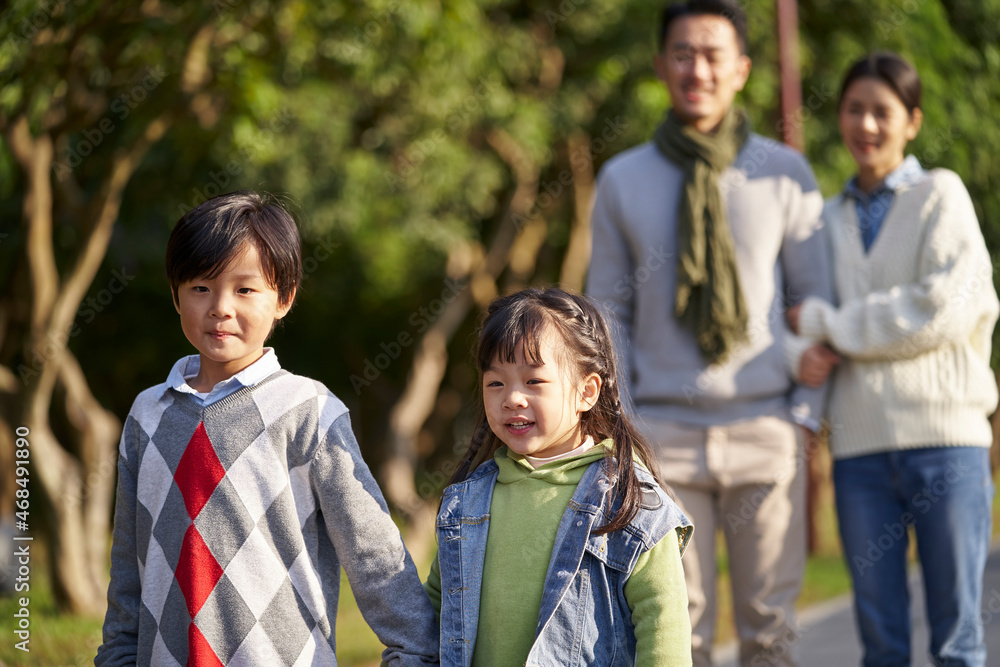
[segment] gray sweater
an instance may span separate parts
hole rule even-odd
[[[749,314],[749,342],[735,351],[723,365],[707,365],[692,333],[673,316],[676,286],[676,220],[682,189],[682,171],[648,142],[608,160],[599,174],[593,218],[593,251],[588,280],[588,293],[608,306],[619,326],[620,347],[633,399],[641,414],[701,426],[725,424],[765,416],[778,416],[815,426],[821,418],[826,388],[810,389],[795,384],[788,367],[796,367],[804,346],[788,332],[784,319],[785,308],[811,295],[828,300],[833,297],[828,253],[820,221],[823,200],[805,157],[779,143],[752,133],[733,165],[722,173],[720,183],[736,247],[738,271]]]
[[[335,628],[341,565],[345,569],[358,604],[367,622],[387,648],[383,656],[390,665],[437,664],[438,634],[434,611],[376,484],[359,452],[344,404],[319,382],[280,371],[205,408],[189,395],[159,385],[140,393],[129,414],[121,440],[108,613],[96,665],[182,665],[186,664],[335,665]]]

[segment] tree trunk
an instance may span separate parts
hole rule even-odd
[[[503,269],[512,262],[513,250],[523,236],[532,233],[531,211],[538,193],[539,166],[526,158],[526,153],[508,134],[495,130],[487,140],[512,168],[516,181],[514,193],[500,227],[488,250],[477,266],[472,267],[467,278],[469,284],[446,307],[419,342],[404,392],[391,411],[388,440],[390,455],[382,469],[382,478],[385,492],[390,502],[408,517],[407,545],[419,557],[428,547],[427,541],[432,532],[435,502],[422,497],[417,491],[415,480],[417,459],[416,446],[420,431],[433,410],[448,364],[448,345],[456,330],[467,318],[476,304],[485,306],[497,293],[496,282]],[[536,256],[541,244],[532,243]]]
[[[591,218],[594,193],[594,170],[590,147],[590,136],[581,130],[570,135],[567,142],[570,156],[570,163],[573,173],[574,215],[570,238],[559,281],[565,286],[578,291],[583,290],[592,249]],[[580,160],[574,159],[576,155],[581,156]]]
[[[25,117],[16,118],[5,127],[6,140],[26,180],[23,208],[27,239],[25,258],[31,293],[17,299],[4,323],[6,336],[19,316],[24,320],[23,362],[17,367],[10,400],[5,400],[5,434],[0,440],[4,452],[0,459],[9,459],[13,448],[12,428],[28,428],[31,513],[22,532],[38,537],[41,511],[49,513],[45,536],[50,558],[53,590],[61,607],[76,614],[101,615],[105,608],[110,507],[115,479],[116,446],[121,426],[118,419],[98,404],[75,357],[66,347],[72,335],[76,313],[105,256],[124,189],[146,151],[163,136],[172,119],[166,113],[150,122],[138,140],[129,149],[116,151],[109,173],[79,223],[86,234],[81,250],[65,278],[61,278],[55,262],[52,233],[54,202],[52,188],[53,137],[45,133],[33,138]],[[73,448],[59,441],[49,425],[56,386],[66,389],[65,403],[61,406],[74,432]],[[2,376],[9,379],[12,372],[5,368]]]

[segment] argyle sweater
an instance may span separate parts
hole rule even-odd
[[[436,664],[438,635],[435,614],[374,479],[360,455],[345,405],[320,383],[282,370],[207,407],[185,394],[158,385],[139,394],[126,421],[121,440],[109,604],[96,665],[336,665],[334,632],[342,564],[364,618],[387,648],[382,657],[391,665]]]

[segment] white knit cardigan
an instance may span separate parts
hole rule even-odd
[[[798,322],[802,337],[827,342],[845,358],[835,373],[829,412],[833,458],[931,446],[990,446],[993,434],[987,418],[997,406],[997,385],[990,367],[991,337],[1000,309],[993,283],[993,269],[971,200],[957,173],[938,168],[899,191],[868,254],[864,253],[854,200],[842,194],[826,202],[823,217],[831,242],[839,308],[816,298],[806,298]]]

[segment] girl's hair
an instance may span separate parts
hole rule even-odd
[[[845,95],[849,87],[855,80],[863,78],[874,78],[886,84],[892,89],[911,115],[913,111],[921,106],[922,86],[920,78],[912,64],[894,52],[875,52],[854,63],[845,74],[840,90],[839,105],[843,104]]]
[[[613,440],[617,459],[614,465],[615,484],[622,499],[621,506],[609,523],[595,531],[599,534],[622,529],[636,516],[640,503],[642,490],[634,469],[633,455],[637,456],[658,482],[655,461],[649,446],[626,415],[621,398],[619,367],[608,325],[593,303],[585,297],[557,288],[540,289],[530,288],[495,300],[491,303],[479,333],[476,358],[481,388],[483,375],[495,360],[514,362],[517,351],[523,347],[524,359],[530,363],[541,363],[541,339],[549,325],[559,333],[565,345],[565,359],[575,364],[575,378],[581,378],[596,372],[602,381],[597,403],[588,411],[581,414],[581,430],[598,442],[609,438]],[[502,443],[489,426],[482,403],[469,447],[450,483],[464,481],[478,465],[492,457]]]

